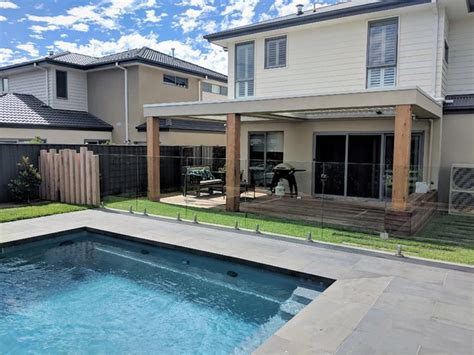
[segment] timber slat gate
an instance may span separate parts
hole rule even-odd
[[[42,179],[39,192],[40,198],[44,200],[57,201],[74,204],[98,206],[100,203],[99,160],[99,156],[94,154],[85,147],[81,147],[79,153],[72,149],[64,149],[57,152],[56,149],[44,150],[40,150],[39,168]]]

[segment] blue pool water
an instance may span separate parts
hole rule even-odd
[[[327,284],[297,278],[244,265],[179,251],[130,242],[86,232],[79,232],[31,247],[8,251],[0,257],[0,353],[22,354],[26,353],[45,354],[68,353],[114,353],[213,354],[248,353],[252,351],[327,287]]]

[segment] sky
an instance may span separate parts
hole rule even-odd
[[[88,1],[74,0],[0,0],[0,66],[11,64],[46,56],[51,49],[56,53],[68,51],[94,56],[100,56],[145,46],[170,54],[171,48],[175,48],[175,55],[180,58],[207,67],[227,75],[227,55],[222,48],[211,44],[203,39],[203,35],[279,16],[290,14],[296,12],[296,4],[304,4],[306,9],[312,8],[313,1],[322,6],[335,0],[275,0],[232,0],[228,1],[212,0],[92,0]]]

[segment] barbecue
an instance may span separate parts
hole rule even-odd
[[[273,169],[273,178],[270,186],[272,193],[280,180],[283,179],[287,180],[290,188],[290,192],[291,196],[298,195],[298,190],[295,175],[296,172],[303,172],[307,170],[301,169],[296,169],[291,165],[287,163],[283,163],[276,165]]]

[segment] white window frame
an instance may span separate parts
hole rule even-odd
[[[189,87],[189,78],[180,76],[179,75],[169,74],[164,73],[163,76],[163,84],[177,87],[182,88],[188,89]],[[177,82],[177,78],[184,80],[186,84],[184,85],[186,86],[178,85]],[[172,77],[174,78],[174,82],[167,82],[165,81],[165,77]]]
[[[400,16],[392,16],[388,17],[369,19],[367,22],[367,31],[366,54],[366,89],[376,90],[379,89],[395,88],[398,84],[398,77],[399,73],[398,68],[399,61],[400,35]],[[369,66],[370,54],[370,25],[376,23],[390,22],[395,20],[397,24],[396,43],[395,64],[393,65]],[[390,86],[381,85],[379,86],[370,86],[369,76],[370,74],[370,69],[378,69],[378,68],[382,69],[387,68],[394,68],[394,84]]]
[[[8,93],[9,91],[9,78],[7,77],[2,77],[1,80],[1,92],[4,93]],[[5,86],[5,82],[7,83]],[[6,85],[6,90],[5,88]]]
[[[60,70],[56,69],[55,72],[55,84],[56,98],[59,99],[63,100],[67,100],[69,96],[69,91],[68,87],[69,77],[68,71],[64,70]],[[59,96],[58,93],[58,79],[57,75],[59,71],[60,72],[65,73],[65,96]]]
[[[235,98],[243,98],[254,97],[255,95],[255,71],[256,67],[255,58],[255,41],[251,40],[253,41],[248,41],[235,44],[234,51],[235,51],[234,56],[234,67],[235,77],[234,90],[235,90],[234,94]],[[238,65],[237,62],[237,54],[238,50],[236,49],[240,46],[249,45],[253,45],[253,75],[252,79],[238,79],[237,76]],[[246,82],[252,82],[253,88],[253,93],[252,95],[248,95],[248,90],[246,90],[246,95],[240,96],[239,95],[238,84],[240,83],[244,83]]]
[[[266,38],[264,42],[264,69],[286,68],[285,67],[287,66],[288,58],[288,40],[287,35],[283,35],[274,37],[268,38]],[[278,42],[284,40],[285,42],[286,49],[285,56],[285,62],[284,64],[268,65],[268,47],[269,43],[273,41],[277,41]],[[278,58],[279,47],[277,43],[276,49],[277,53],[276,54],[276,58]]]

